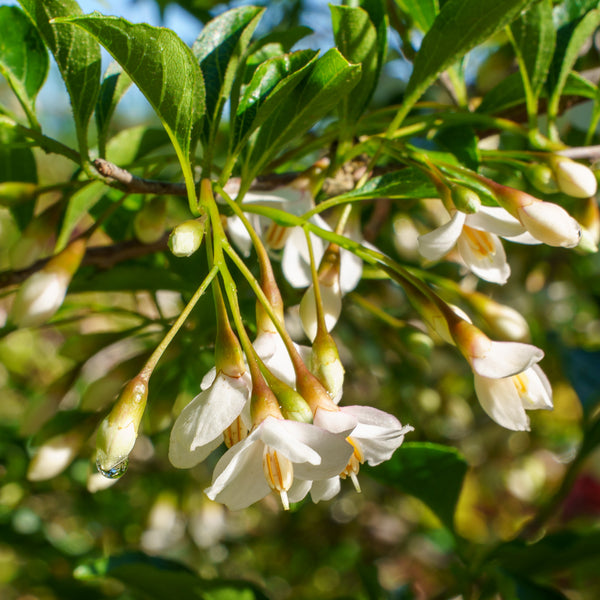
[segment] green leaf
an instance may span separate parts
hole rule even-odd
[[[556,115],[558,110],[558,104],[568,77],[576,61],[581,47],[592,34],[600,23],[600,10],[592,10],[577,22],[569,24],[559,30],[557,38],[556,50],[548,76],[547,85],[549,92],[549,102],[548,111],[550,115]]]
[[[317,122],[329,113],[357,83],[360,77],[360,65],[351,65],[334,47],[316,61],[292,94],[278,108],[276,112],[259,130],[254,144],[248,153],[244,169],[243,178],[248,181],[254,178],[271,158],[279,152],[286,143],[305,132]]]
[[[249,54],[245,65],[244,78],[244,82],[249,82],[256,68],[266,60],[274,58],[291,51],[292,47],[300,40],[313,33],[313,30],[304,26],[296,26],[285,30],[272,32],[265,36],[253,42],[249,48]]]
[[[365,185],[360,188],[336,197],[339,201],[373,199],[384,197],[394,199],[428,198],[436,195],[436,189],[429,178],[422,170],[415,167],[409,167],[400,170],[371,178]]]
[[[84,215],[98,202],[107,189],[102,181],[93,181],[80,189],[73,194],[69,200],[60,230],[55,249],[55,253],[62,251],[67,245],[73,231]]]
[[[425,503],[436,515],[445,526],[452,530],[455,509],[468,466],[464,458],[454,449],[436,444],[424,442],[407,442],[398,450],[390,460],[369,471],[378,480],[416,497]]]
[[[100,89],[98,99],[95,110],[95,115],[98,138],[99,153],[100,157],[105,157],[106,147],[106,140],[111,119],[118,103],[130,86],[132,82],[130,77],[124,72],[118,63],[114,62],[107,67]]]
[[[195,195],[191,158],[198,138],[201,120],[204,114],[204,86],[202,73],[191,50],[173,31],[144,24],[133,24],[121,18],[93,15],[61,20],[82,28],[94,35],[123,68],[146,97],[161,120],[172,142],[179,159],[185,179],[191,206]]]
[[[25,14],[18,7],[10,6],[0,6],[0,72],[7,80],[26,113],[30,123],[34,127],[39,127],[35,114],[35,99],[46,78],[49,64],[48,55],[44,45],[37,31]]]
[[[206,580],[199,577],[183,565],[174,561],[145,555],[141,553],[131,553],[120,556],[105,558],[81,565],[75,571],[75,578],[89,580],[107,577],[119,580],[126,585],[128,589],[135,593],[141,593],[148,598],[159,600],[170,597],[209,600],[268,600],[264,593],[255,585],[244,581],[229,581],[217,579]]]
[[[374,91],[378,69],[378,45],[377,32],[367,12],[360,7],[336,6],[330,5],[333,29],[336,45],[341,53],[351,64],[361,64],[361,78],[351,97],[347,96],[341,101],[340,110],[343,121],[350,125],[354,124],[366,107]]]
[[[121,130],[107,142],[106,159],[122,167],[127,167],[133,165],[136,161],[157,149],[169,143],[169,138],[164,129],[149,127],[141,125]]]
[[[558,29],[576,20],[587,12],[592,9],[598,8],[600,3],[599,0],[563,0],[554,7],[553,15],[555,26]]]
[[[448,0],[443,7],[423,40],[414,62],[414,69],[407,86],[404,103],[403,114],[407,113],[438,75],[478,44],[484,41],[514,19],[532,0],[471,0]]]
[[[254,131],[267,120],[274,111],[295,88],[308,67],[315,59],[317,51],[303,50],[268,60],[261,64],[255,72],[251,82],[245,87],[237,108],[233,129],[232,142],[233,154],[237,154],[250,135]]]
[[[229,10],[211,21],[206,25],[193,45],[192,50],[194,55],[198,61],[203,74],[206,88],[206,126],[204,132],[206,136],[206,142],[210,143],[220,120],[223,106],[230,94],[240,59],[247,48],[252,34],[264,10],[258,7],[246,6]]]
[[[524,70],[535,99],[539,96],[552,61],[556,39],[556,32],[554,26],[552,12],[552,0],[543,0],[532,6],[516,20],[511,24],[511,31],[518,51],[522,59]]]
[[[82,11],[75,0],[20,0],[21,5],[38,29],[44,41],[54,56],[70,96],[80,150],[82,158],[86,158],[88,149],[87,134],[89,121],[95,105],[100,85],[101,63],[101,54],[97,43],[87,32],[62,24],[49,22],[53,19],[76,15],[80,15]]]
[[[427,32],[433,23],[439,11],[438,0],[394,0],[400,9],[412,19],[417,27],[423,32]]]

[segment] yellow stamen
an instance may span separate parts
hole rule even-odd
[[[227,447],[230,448],[235,444],[242,440],[246,438],[248,434],[248,429],[242,420],[241,416],[238,416],[223,433],[224,441]]]
[[[293,482],[293,464],[287,457],[278,455],[277,451],[265,446],[263,457],[263,469],[267,482],[272,490],[279,492],[282,504],[285,510],[289,510],[289,503],[287,493]]]
[[[267,245],[274,250],[279,250],[283,248],[291,231],[289,227],[282,226],[272,222],[267,229],[264,237]]]
[[[462,232],[473,252],[483,258],[484,257],[493,256],[495,253],[492,236],[488,232],[477,230],[465,225]]]
[[[349,476],[351,479],[357,492],[361,491],[357,476],[361,464],[364,463],[364,454],[358,442],[351,437],[347,437],[346,441],[355,449],[345,469],[340,473],[340,477],[344,479]]]

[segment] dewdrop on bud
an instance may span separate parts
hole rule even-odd
[[[201,245],[205,230],[204,222],[199,220],[189,220],[180,224],[174,228],[169,238],[168,244],[171,251],[176,257],[187,257],[193,254]]]
[[[472,214],[477,212],[481,205],[481,201],[478,194],[469,188],[465,187],[465,186],[453,184],[451,187],[451,197],[454,205],[458,211],[468,214]]]
[[[558,192],[559,190],[558,184],[553,170],[547,165],[539,163],[535,163],[527,166],[527,168],[523,171],[527,179],[531,184],[535,188],[539,191],[546,194],[552,194]]]
[[[551,166],[554,171],[560,190],[567,195],[578,198],[587,198],[595,195],[597,191],[597,182],[594,174],[591,169],[582,164],[565,157],[553,155],[549,160]]]
[[[166,221],[166,200],[161,197],[155,197],[149,202],[145,204],[142,208],[135,216],[133,224],[134,234],[139,241],[145,244],[150,244],[159,240],[163,235],[165,231]]]
[[[9,315],[9,321],[20,327],[35,327],[44,323],[52,317],[63,303],[68,287],[73,276],[80,264],[85,252],[86,241],[78,238],[60,253],[48,261],[44,268],[29,277],[18,290]]]
[[[148,393],[148,377],[140,374],[135,377],[127,384],[110,413],[102,422],[97,433],[97,445],[96,464],[99,472],[107,478],[114,479],[122,476],[127,468],[129,455],[133,448],[137,437],[140,423],[145,409]]]

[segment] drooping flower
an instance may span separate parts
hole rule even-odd
[[[490,379],[475,373],[474,378],[475,390],[481,406],[492,419],[505,428],[518,431],[526,431],[530,429],[529,420],[525,410],[541,409],[548,410],[553,409],[552,396],[552,389],[546,376],[540,367],[536,364],[510,377]]]
[[[510,270],[504,249],[499,236],[525,243],[529,241],[522,237],[526,229],[503,208],[482,206],[475,213],[469,214],[456,210],[448,222],[434,230],[418,237],[419,251],[428,260],[438,260],[456,247],[464,263],[475,275],[487,281],[500,284],[506,283],[510,274]]]
[[[231,447],[218,462],[213,473],[212,485],[205,491],[209,498],[226,505],[232,510],[239,510],[247,507],[263,498],[273,490],[280,494],[284,508],[288,507],[288,493],[295,479],[308,482],[318,479],[327,479],[341,472],[352,455],[353,449],[342,436],[331,433],[313,425],[267,416],[245,439]],[[290,500],[300,499],[295,496]]]

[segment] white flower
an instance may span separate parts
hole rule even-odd
[[[552,391],[547,377],[538,365],[533,366],[511,377],[491,379],[475,374],[474,379],[476,393],[483,409],[495,421],[503,427],[513,430],[530,430],[529,419],[524,410],[541,409],[549,410],[553,408],[552,397]]]
[[[396,417],[373,407],[359,405],[340,407],[340,412],[317,410],[314,419],[314,424],[329,431],[337,432],[347,426],[349,416],[358,423],[346,438],[353,448],[353,453],[347,465],[334,477],[324,480],[314,480],[310,488],[311,498],[315,503],[321,500],[329,500],[340,491],[340,477],[345,478],[349,476],[352,480],[356,489],[360,491],[357,476],[361,463],[367,462],[370,466],[375,466],[391,458],[396,449],[403,443],[405,434],[413,430],[412,426],[403,426]]]
[[[226,505],[232,510],[243,509],[263,498],[273,490],[279,492],[284,508],[288,508],[288,494],[294,479],[310,482],[315,479],[327,479],[339,473],[348,462],[353,450],[343,437],[326,431],[313,425],[268,416],[243,440],[229,449],[216,465],[211,486],[204,491],[209,498]]]
[[[230,377],[221,372],[215,375],[215,370],[209,372],[202,382],[203,390],[189,403],[184,408],[176,420],[171,431],[169,451],[169,460],[176,468],[191,468],[202,461],[223,442],[224,434],[233,423],[234,431],[228,433],[234,436],[233,441],[238,441],[238,437],[243,437],[251,425],[249,410],[249,401],[252,389],[252,384],[248,371],[238,377]],[[242,429],[235,435],[236,427]]]
[[[507,262],[504,249],[498,235],[516,241],[524,241],[520,237],[525,231],[524,227],[506,211],[499,207],[481,206],[476,213],[468,214],[458,211],[454,213],[448,222],[434,230],[418,237],[419,251],[428,260],[438,260],[456,247],[464,263],[475,275],[487,281],[500,284],[506,283],[510,274],[510,267]]]

